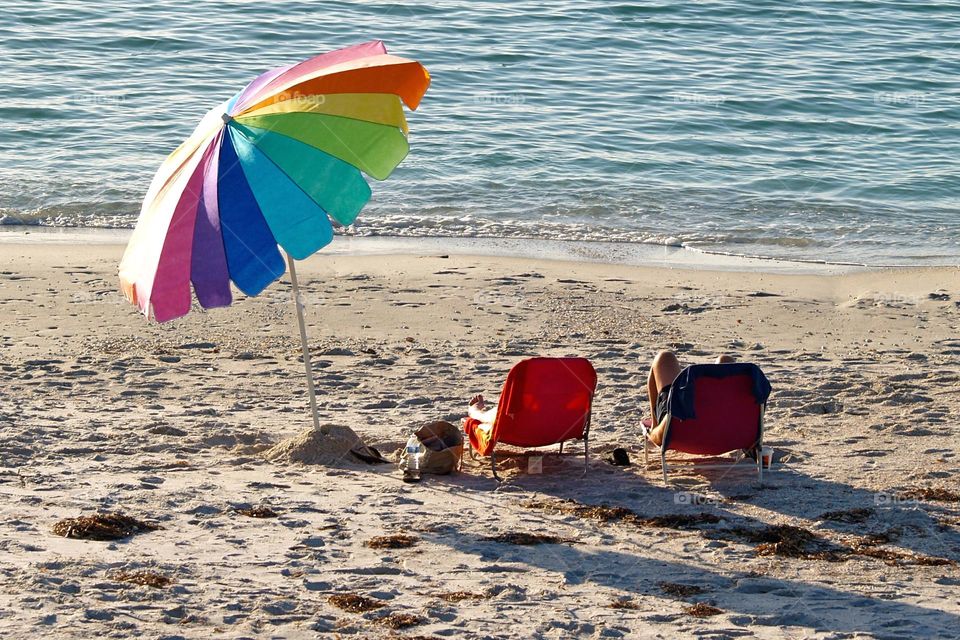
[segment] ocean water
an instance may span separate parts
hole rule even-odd
[[[960,2],[703,0],[684,2],[492,2],[488,1],[370,2],[121,0],[0,2],[0,224],[133,227],[143,193],[160,161],[190,132],[200,116],[263,70],[356,42],[382,38],[394,54],[423,61],[434,81],[419,110],[410,115],[412,153],[388,181],[373,183],[373,200],[348,234],[565,239],[664,244],[740,255],[877,265],[959,264],[960,253]]]

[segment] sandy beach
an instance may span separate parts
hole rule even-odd
[[[432,419],[459,423],[472,393],[495,398],[511,365],[529,355],[587,356],[599,372],[589,472],[581,476],[582,458],[546,456],[542,475],[529,475],[522,455],[502,462],[507,481],[497,489],[486,460],[465,462],[462,473],[404,485],[394,465],[303,466],[265,461],[263,451],[311,426],[293,306],[286,277],[258,297],[161,325],[148,322],[118,294],[116,272],[122,245],[0,243],[0,364],[2,368],[0,468],[0,637],[307,638],[319,637],[498,638],[852,638],[960,638],[960,270],[953,268],[861,271],[832,275],[721,271],[467,255],[317,255],[299,264],[322,423],[348,426],[390,456],[413,428]],[[761,488],[752,467],[699,469],[676,454],[671,484],[665,487],[658,468],[643,469],[638,422],[649,411],[645,395],[647,364],[660,349],[675,349],[685,363],[704,362],[723,352],[760,365],[773,385],[765,438],[777,454]],[[98,511],[130,515],[160,527],[116,542],[69,539],[53,533],[56,522]],[[619,468],[605,461],[616,446],[628,449],[634,465]],[[801,536],[798,546],[763,538],[778,530]],[[136,574],[158,576],[157,587],[129,580]]]

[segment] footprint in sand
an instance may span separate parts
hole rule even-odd
[[[843,410],[843,404],[834,400],[810,403],[800,407],[795,413],[810,415],[824,415],[841,413]]]

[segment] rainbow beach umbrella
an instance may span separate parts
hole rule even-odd
[[[169,155],[156,173],[144,199],[140,215],[119,267],[121,290],[147,316],[163,322],[188,314],[194,295],[202,308],[224,307],[232,303],[231,283],[247,296],[255,296],[290,269],[302,339],[315,425],[317,419],[302,310],[297,288],[294,259],[305,259],[333,240],[332,220],[341,225],[351,225],[372,194],[363,174],[383,181],[408,153],[407,127],[402,104],[416,110],[430,83],[429,73],[420,63],[389,55],[380,40],[345,48],[263,73],[230,99],[208,112],[188,139]]]

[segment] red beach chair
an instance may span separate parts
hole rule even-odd
[[[750,453],[756,460],[759,477],[762,482],[762,466],[760,452],[762,448],[764,414],[771,387],[763,373],[756,365],[748,363],[692,365],[683,370],[669,390],[668,413],[661,419],[666,422],[661,446],[657,447],[649,438],[652,425],[643,424],[644,459],[648,466],[648,448],[659,450],[664,482],[667,483],[666,451],[671,450],[692,454],[713,456],[739,450]],[[735,460],[734,465],[742,459],[742,455]]]
[[[584,473],[588,462],[588,439],[592,405],[597,381],[596,373],[590,362],[583,358],[551,358],[539,357],[522,361],[515,365],[509,373],[501,394],[492,428],[481,428],[478,421],[469,417],[464,420],[464,430],[470,445],[471,457],[475,451],[481,455],[490,457],[494,477],[500,481],[495,465],[495,446],[500,443],[521,447],[540,447],[559,443],[562,455],[564,440],[584,440]]]

